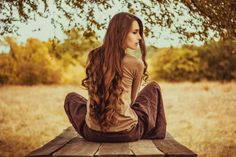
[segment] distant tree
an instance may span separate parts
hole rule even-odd
[[[209,31],[211,30],[215,31],[214,37],[220,37],[223,39],[236,39],[236,4],[235,0],[152,0],[148,1],[138,0],[112,0],[108,1],[100,0],[59,0],[50,1],[48,0],[16,0],[18,1],[1,0],[0,5],[0,34],[3,35],[9,33],[17,32],[18,28],[15,22],[22,22],[26,23],[32,20],[37,20],[37,17],[50,18],[51,22],[54,27],[61,27],[63,30],[66,22],[68,24],[66,30],[70,27],[76,27],[83,28],[85,32],[83,36],[90,36],[92,31],[98,29],[98,30],[105,29],[108,20],[110,16],[106,15],[106,11],[116,6],[117,3],[121,4],[123,9],[128,8],[129,12],[137,14],[140,13],[145,21],[145,35],[157,38],[161,31],[156,31],[152,28],[159,27],[169,28],[171,32],[181,34],[180,39],[187,41],[187,40],[195,38],[195,39],[204,40],[209,37]],[[96,10],[100,11],[99,19],[95,18]],[[182,18],[184,21],[180,22]],[[100,16],[101,14],[105,16]]]
[[[10,37],[6,37],[5,40],[10,48],[10,52],[2,55],[0,55],[0,83],[19,84],[25,84],[29,85],[41,83],[46,84],[59,83],[61,78],[61,69],[57,65],[57,63],[54,58],[50,56],[46,44],[42,42],[37,39],[29,38],[25,44],[18,44],[15,39]]]
[[[169,81],[197,81],[201,80],[220,81],[227,81],[236,80],[236,56],[233,51],[236,47],[236,45],[230,40],[221,40],[217,42],[213,41],[206,43],[202,46],[197,47],[195,46],[185,45],[180,48],[162,48],[157,50],[150,59],[151,71],[150,76],[156,79],[161,79]]]
[[[236,56],[232,50],[236,50],[236,44],[231,41],[227,40],[223,40],[225,41],[211,42],[210,42],[198,48],[198,52],[200,59],[201,65],[200,70],[200,74],[205,78],[209,80],[231,80],[236,79]]]
[[[62,42],[56,39],[50,39],[47,43],[49,51],[49,53],[54,57],[58,59],[62,59],[64,57],[71,57],[66,64],[73,64],[74,59],[78,61],[79,61],[82,66],[85,66],[86,62],[87,53],[91,50],[100,45],[100,44],[94,31],[90,33],[89,37],[84,37],[83,34],[84,33],[81,29],[73,28],[74,29],[64,31],[64,32],[66,36],[65,40]]]

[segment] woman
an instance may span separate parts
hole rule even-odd
[[[134,141],[143,138],[147,138],[151,139],[156,138],[164,138],[166,131],[166,121],[160,87],[155,81],[149,83],[139,92],[140,86],[143,79],[146,82],[148,78],[147,71],[147,64],[145,60],[146,52],[143,34],[143,24],[139,18],[129,13],[122,12],[115,15],[110,22],[102,46],[91,51],[88,56],[86,71],[86,78],[82,81],[82,85],[88,90],[89,99],[87,100],[79,94],[72,92],[67,95],[65,101],[65,110],[71,123],[78,133],[87,140],[101,142],[125,142]],[[142,61],[128,54],[126,49],[136,49],[139,44],[142,55]]]

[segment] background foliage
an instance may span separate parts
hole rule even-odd
[[[204,46],[196,47],[186,45],[180,48],[170,48],[158,49],[152,46],[148,46],[148,54],[150,76],[155,79],[173,81],[177,81],[222,80],[223,81],[236,79],[236,60],[234,51],[236,39],[236,4],[235,0],[224,0],[220,1],[210,0],[153,0],[147,1],[137,0],[131,1],[123,0],[117,1],[113,0],[105,1],[101,0],[85,1],[75,1],[71,0],[57,1],[38,0],[20,1],[14,1],[2,0],[0,3],[0,34],[3,35],[17,33],[19,22],[28,24],[31,20],[35,21],[39,18],[43,18],[48,19],[55,28],[61,28],[64,32],[67,38],[63,41],[60,41],[55,38],[44,42],[34,39],[28,39],[26,43],[17,43],[12,37],[5,37],[5,41],[10,47],[10,52],[0,54],[0,84],[47,84],[70,83],[80,83],[84,75],[84,70],[87,54],[92,49],[100,45],[97,39],[96,31],[106,29],[106,26],[111,17],[110,11],[119,6],[123,9],[115,11],[125,11],[141,16],[145,27],[144,32],[146,37],[152,36],[153,40],[158,39],[163,28],[167,29],[170,33],[176,34],[168,36],[170,39],[178,37],[179,40],[183,40],[187,43],[198,40],[207,42]],[[139,56],[138,50],[132,54]],[[213,41],[217,39],[222,39],[218,42]]]
[[[115,11],[117,12],[125,10],[135,14],[139,14],[143,18],[145,25],[145,35],[148,36],[158,37],[161,32],[156,30],[156,28],[160,29],[164,28],[168,29],[171,33],[179,34],[179,40],[189,41],[191,39],[204,40],[209,38],[209,31],[216,37],[219,36],[225,39],[236,39],[236,4],[235,0],[223,0],[219,1],[213,0],[151,0],[147,1],[139,0],[111,0],[107,1],[101,0],[80,1],[70,0],[54,0],[50,1],[46,0],[23,0],[17,1],[1,0],[0,3],[0,26],[0,34],[3,35],[9,33],[17,33],[18,27],[17,22],[27,23],[40,17],[42,18],[49,19],[52,25],[56,28],[67,29],[75,27],[82,28],[86,36],[90,36],[93,30],[104,30],[107,23],[111,17],[108,12],[116,8],[123,8]]]
[[[236,52],[235,54],[236,45],[233,41],[229,40],[214,42],[213,41],[205,44],[205,45],[198,47],[190,46],[186,45],[181,48],[168,48],[157,50],[157,53],[153,54],[151,62],[152,66],[152,74],[155,79],[162,79],[170,81],[189,81],[210,80],[214,80],[227,81],[231,80],[236,79]]]
[[[26,84],[30,85],[37,84],[47,84],[70,83],[80,83],[84,76],[84,70],[87,54],[89,50],[95,47],[99,44],[94,35],[88,39],[84,39],[79,30],[73,29],[74,30],[64,32],[68,36],[64,42],[60,42],[56,40],[48,40],[47,42],[43,42],[37,39],[29,38],[25,44],[21,44],[17,43],[14,39],[10,37],[6,37],[5,42],[10,46],[10,51],[6,53],[0,53],[0,84]]]
[[[43,42],[37,39],[29,38],[26,43],[22,44],[17,43],[12,37],[6,37],[5,41],[10,47],[10,52],[0,53],[0,84],[24,84],[28,85],[39,84],[80,84],[82,79],[85,77],[85,66],[88,52],[92,49],[100,45],[96,37],[95,33],[88,38],[83,36],[83,32],[78,29],[73,29],[69,31],[64,31],[67,37],[63,42],[53,39]],[[148,55],[147,57],[149,64],[149,73],[152,79],[158,80],[177,81],[189,81],[212,80],[228,81],[236,79],[236,44],[231,40],[221,40],[217,42],[211,41],[200,47],[185,45],[180,48],[161,48],[159,49],[153,46],[147,46]],[[140,53],[137,49],[137,51],[128,52],[137,57],[140,57]]]

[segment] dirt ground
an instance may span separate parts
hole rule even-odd
[[[168,130],[174,137],[178,141],[191,149],[201,157],[216,157],[224,156],[231,157],[236,156],[236,82],[221,83],[219,82],[208,82],[192,83],[188,82],[180,83],[170,83],[160,82],[166,113],[168,126]],[[86,92],[77,86],[61,86],[55,85],[49,86],[40,85],[36,86],[0,86],[0,156],[4,157],[11,156],[19,157],[23,156],[42,145],[48,142],[70,125],[63,108],[64,99],[67,93],[74,91],[79,93],[86,97]]]

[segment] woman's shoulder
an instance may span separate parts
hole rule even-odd
[[[127,53],[124,58],[123,61],[124,63],[135,64],[143,64],[142,60],[138,58],[136,58],[136,57],[131,55]]]
[[[135,57],[127,53],[124,58],[123,61],[124,66],[127,66],[131,68],[135,68],[136,70],[136,68],[141,69],[145,66],[144,65],[141,59]]]

